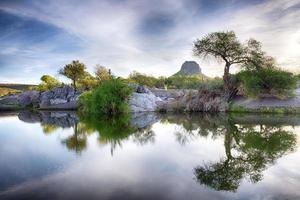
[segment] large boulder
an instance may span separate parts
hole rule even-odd
[[[37,107],[39,101],[40,93],[41,92],[35,91],[27,91],[22,93],[21,92],[18,96],[17,94],[18,104],[22,107],[32,106]]]
[[[40,96],[40,92],[36,91],[28,91],[18,94],[8,95],[0,98],[0,110],[9,110],[22,109],[28,107],[38,107],[39,98]]]
[[[148,93],[140,93],[134,92],[131,97],[129,103],[131,111],[132,112],[140,112],[155,111],[157,110],[158,102],[162,101],[161,100],[160,98],[155,96],[152,92],[149,91]]]
[[[18,94],[11,95],[5,96],[0,98],[0,110],[8,110],[23,109],[27,107],[31,107],[39,109],[62,109],[71,110],[77,108],[77,103],[80,93],[69,86],[59,88],[55,88],[51,90],[43,92],[35,91],[28,91]]]
[[[52,90],[41,93],[40,101],[39,106],[40,109],[76,109],[77,107],[77,102],[80,94],[79,92],[74,90],[74,88],[67,86],[60,88],[56,88]]]

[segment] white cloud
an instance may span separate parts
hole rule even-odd
[[[202,15],[199,9],[187,4],[184,0],[173,1],[169,0],[157,1],[122,1],[118,3],[114,1],[61,1],[56,0],[52,1],[36,1],[30,6],[22,5],[4,6],[0,9],[19,15],[30,17],[40,21],[54,25],[81,39],[83,52],[68,55],[69,59],[78,59],[87,64],[91,72],[94,64],[99,63],[110,67],[115,74],[125,76],[134,70],[155,75],[170,75],[176,72],[184,60],[195,60],[199,62],[205,73],[211,76],[221,75],[223,71],[223,64],[210,60],[202,60],[192,56],[192,49],[193,41],[208,32],[224,30],[235,30],[241,41],[253,37],[263,42],[264,49],[271,55],[276,57],[283,68],[295,71],[299,71],[300,55],[300,11],[299,0],[279,0],[267,1],[258,5],[244,7],[240,9],[231,7],[206,15]],[[165,13],[171,16],[174,22],[164,34],[144,35],[139,32],[140,25],[145,17],[157,13]],[[44,54],[50,57],[37,63],[48,62],[43,66],[49,66],[57,59],[56,63],[66,62],[62,55]],[[47,45],[34,49],[35,52],[47,52]],[[15,49],[11,48],[6,50],[8,53]]]

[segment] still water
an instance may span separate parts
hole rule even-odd
[[[294,115],[282,115],[224,114],[218,115],[196,114],[171,114],[159,115],[151,113],[131,116],[121,116],[117,118],[93,117],[80,117],[72,112],[26,112],[16,113],[1,113],[0,118],[0,199],[104,199],[207,199],[211,200],[216,199],[300,199],[300,151],[299,146],[300,126],[300,116]]]

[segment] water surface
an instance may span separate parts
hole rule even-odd
[[[26,112],[16,113],[1,113],[0,122],[0,199],[139,199],[296,199],[300,199],[300,154],[298,141],[299,135],[300,116],[294,115],[260,115],[246,114],[242,115],[174,114],[159,115],[152,113],[113,118],[86,116],[81,118],[73,112]]]

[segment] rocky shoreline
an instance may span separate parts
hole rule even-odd
[[[172,89],[168,90],[160,89],[151,89],[141,86],[136,86],[129,102],[130,109],[132,113],[149,112],[159,111],[164,112],[224,112],[228,111],[243,112],[278,112],[283,113],[287,112],[296,113],[300,113],[300,88],[297,89],[295,97],[283,100],[272,97],[256,99],[237,98],[228,103],[225,96],[223,96],[221,91],[199,90],[180,90]],[[8,95],[0,98],[0,111],[32,109],[41,110],[76,110],[78,107],[78,100],[81,93],[68,86],[59,88],[55,88],[49,91],[42,92],[34,91],[28,91],[18,94]]]

